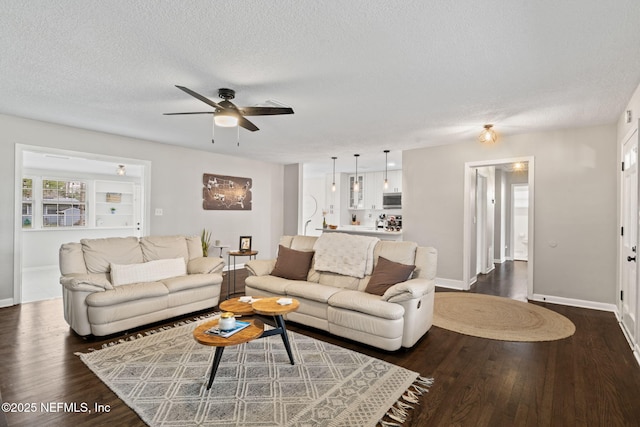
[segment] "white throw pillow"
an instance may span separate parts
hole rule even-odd
[[[151,282],[174,277],[187,275],[185,259],[181,257],[180,258],[156,260],[143,263],[123,265],[115,264],[111,264],[111,281],[114,286],[143,282]]]

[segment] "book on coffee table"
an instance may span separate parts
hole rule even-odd
[[[229,330],[221,330],[216,326],[209,329],[204,332],[207,334],[226,338],[232,335],[249,326],[250,322],[236,320],[236,324],[234,328]]]

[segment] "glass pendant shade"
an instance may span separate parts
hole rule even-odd
[[[488,124],[486,125],[485,125],[483,130],[480,134],[479,137],[479,141],[482,143],[495,143],[497,138],[495,131],[492,129],[494,125]]]

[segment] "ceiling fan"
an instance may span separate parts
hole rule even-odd
[[[176,85],[177,88],[207,104],[214,107],[215,111],[201,112],[163,113],[167,115],[206,114],[213,114],[215,124],[219,126],[226,127],[240,126],[250,131],[256,131],[260,129],[244,116],[278,115],[295,113],[291,107],[274,107],[264,106],[238,107],[229,100],[235,99],[235,91],[227,88],[220,88],[217,95],[224,100],[217,103],[183,86]]]

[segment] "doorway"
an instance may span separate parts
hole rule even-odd
[[[149,220],[150,161],[109,156],[44,147],[16,144],[15,173],[14,264],[14,304],[62,297],[59,277],[58,252],[61,244],[68,242],[78,242],[84,238],[120,237],[145,235],[146,224]]]
[[[465,163],[463,246],[463,271],[462,290],[469,290],[478,278],[477,273],[482,271],[478,269],[479,261],[486,253],[487,265],[514,259],[513,224],[511,204],[511,184],[523,184],[527,186],[526,196],[518,192],[518,196],[526,197],[526,223],[524,235],[518,234],[522,243],[526,245],[526,252],[521,251],[517,257],[522,257],[526,253],[527,265],[527,299],[533,297],[534,235],[533,231],[534,201],[534,157],[521,157]],[[478,202],[478,193],[484,191],[477,184],[483,180],[477,178],[479,171],[493,170],[495,174],[493,183],[489,183],[486,198],[480,193],[480,197],[490,206],[487,212],[493,212],[491,219],[491,232],[483,235],[478,233],[479,228],[486,227],[485,223],[488,218],[478,216],[478,206],[484,205],[484,201]],[[486,242],[494,242],[490,246]],[[482,243],[481,238],[486,240]],[[486,172],[481,174],[487,176]]]
[[[638,133],[637,129],[623,142],[622,151],[622,161],[623,167],[621,183],[621,220],[620,275],[620,291],[619,308],[622,327],[632,342],[632,346],[637,344],[639,329],[637,318],[639,305],[638,284],[638,271],[637,267],[638,245]]]
[[[528,213],[529,189],[528,184],[512,184],[511,191],[511,244],[513,260],[520,261],[528,261]]]

